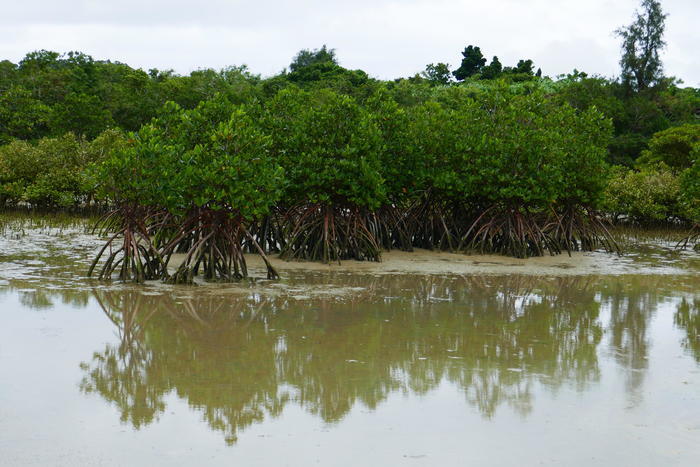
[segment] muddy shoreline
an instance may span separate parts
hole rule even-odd
[[[479,255],[415,249],[412,253],[395,250],[382,253],[382,262],[375,262],[348,260],[328,264],[306,261],[286,261],[273,254],[269,256],[271,263],[282,275],[286,271],[306,271],[378,274],[454,274],[458,275],[483,274],[495,275],[512,274],[546,276],[647,274],[689,274],[700,273],[700,255],[695,252],[664,250],[660,247],[658,251],[653,251],[648,254],[632,253],[620,256],[600,251],[590,252],[573,252],[569,255],[546,256],[523,259],[494,255]],[[258,255],[246,255],[246,260],[253,273],[264,270],[264,264]],[[172,258],[170,267],[176,267],[180,258]]]

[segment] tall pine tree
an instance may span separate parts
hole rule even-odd
[[[633,23],[626,27],[621,28],[615,31],[618,36],[622,38],[621,75],[622,82],[632,90],[642,91],[656,85],[663,77],[663,69],[660,57],[660,51],[667,45],[663,39],[665,27],[665,20],[667,15],[663,13],[660,2],[655,0],[643,0],[641,6],[643,10],[635,13],[636,17]]]

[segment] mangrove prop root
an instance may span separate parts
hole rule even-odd
[[[271,264],[266,255],[264,251],[248,230],[243,227],[243,232],[244,230],[246,236],[257,250],[259,254],[263,260],[266,266],[267,270],[267,279],[279,279],[280,276]]]
[[[191,211],[181,222],[180,227],[163,250],[163,254],[168,257],[174,252],[185,250],[185,257],[173,275],[166,279],[168,283],[193,284],[195,276],[201,272],[205,280],[229,282],[241,280],[248,277],[248,270],[244,254],[245,242],[261,256],[266,266],[268,279],[276,279],[280,276],[269,261],[262,248],[252,234],[244,225],[244,220],[234,213],[203,208],[199,208]]]
[[[553,255],[559,254],[565,251],[570,254],[574,251],[591,251],[601,247],[610,252],[621,253],[620,248],[613,238],[600,215],[583,208],[567,207],[558,212],[553,209],[549,212],[533,212],[523,206],[505,207],[493,205],[476,218],[462,238],[460,247],[487,253],[495,253],[522,258],[533,256],[541,256],[548,252]]]
[[[677,243],[676,248],[681,249],[685,249],[691,244],[695,244],[695,248],[697,249],[700,242],[700,223],[696,223],[691,229],[686,236]]]
[[[286,216],[287,222],[290,227],[285,231],[286,237],[285,245],[279,255],[284,259],[297,259],[320,260],[326,263],[348,259],[380,261],[381,257],[381,247],[375,235],[368,226],[370,215],[358,208],[315,203],[305,203],[290,209]]]
[[[621,254],[621,250],[608,228],[608,221],[601,215],[593,211],[580,207],[568,206],[560,212],[552,211],[549,224],[550,228],[548,234],[559,248],[568,252],[575,251],[591,251],[603,247],[606,251]]]
[[[123,204],[104,216],[95,225],[92,231],[104,234],[113,233],[99,251],[88,270],[89,278],[93,275],[99,261],[109,249],[109,253],[97,276],[102,280],[110,280],[117,271],[120,280],[127,281],[141,282],[148,280],[161,278],[167,274],[167,266],[157,249],[151,241],[151,237],[160,227],[163,216],[160,211],[154,210],[131,204]]]
[[[398,204],[390,204],[381,207],[378,211],[369,213],[367,217],[367,228],[375,239],[378,244],[387,251],[395,248],[405,251],[413,251],[413,237],[412,233],[414,229],[411,214],[410,206],[401,206]]]
[[[438,202],[432,194],[428,193],[408,208],[404,223],[406,231],[405,235],[411,238],[415,247],[430,249],[454,250],[460,237],[459,233],[462,229],[463,220],[468,218],[454,206],[444,202]]]

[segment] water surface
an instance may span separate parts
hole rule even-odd
[[[175,288],[154,283],[139,287],[91,282],[82,276],[99,240],[83,231],[79,223],[23,223],[19,234],[15,223],[0,238],[0,465],[9,465],[511,465],[698,465],[700,461],[700,277],[693,267],[699,256],[689,251],[674,263],[668,245],[648,246],[623,260],[645,274],[409,274],[344,271],[289,270],[280,281]],[[618,259],[596,254],[602,271]]]

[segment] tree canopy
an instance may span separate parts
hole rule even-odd
[[[468,45],[462,52],[462,60],[460,66],[453,73],[454,77],[459,81],[463,81],[473,75],[480,72],[485,65],[487,61],[483,56],[481,50],[478,46]]]
[[[666,45],[663,36],[665,29],[665,20],[667,15],[663,13],[660,2],[656,0],[642,0],[641,7],[643,11],[636,11],[634,21],[628,26],[619,29],[615,32],[622,40],[622,55],[620,61],[622,83],[637,91],[642,91],[660,82],[663,77],[663,68],[659,53]]]

